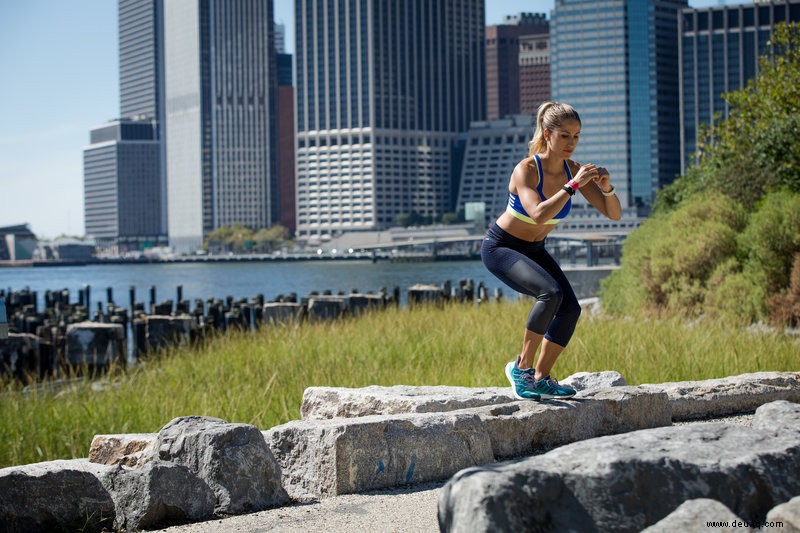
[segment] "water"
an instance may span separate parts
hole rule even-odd
[[[449,279],[456,286],[461,279],[472,279],[476,287],[482,281],[493,295],[495,288],[502,288],[504,295],[510,296],[514,293],[488,272],[480,260],[403,263],[360,261],[356,260],[338,261],[324,261],[243,263],[160,263],[41,267],[20,267],[0,268],[0,289],[18,291],[27,288],[38,293],[39,310],[44,308],[44,292],[69,289],[71,302],[77,302],[79,292],[89,285],[92,311],[107,303],[107,288],[112,288],[114,301],[118,306],[130,307],[129,288],[135,287],[135,300],[149,306],[151,286],[156,288],[156,301],[177,300],[177,287],[182,286],[183,299],[192,302],[196,299],[206,300],[214,298],[223,299],[229,296],[248,299],[262,293],[267,301],[292,292],[302,298],[313,291],[349,292],[354,289],[363,292],[377,292],[384,287],[391,293],[395,286],[400,288],[401,306],[406,304],[408,287],[418,283],[440,285]],[[600,279],[608,274],[608,269],[567,268],[566,272],[579,298],[596,295]]]

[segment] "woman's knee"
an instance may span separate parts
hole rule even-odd
[[[570,320],[576,324],[582,312],[582,308],[577,299],[573,297],[574,298],[565,298],[562,302],[558,314]]]

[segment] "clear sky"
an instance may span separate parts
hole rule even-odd
[[[0,227],[27,223],[40,240],[64,235],[84,236],[83,181],[83,148],[89,143],[89,129],[119,116],[117,0],[0,0],[0,173]],[[486,24],[499,24],[505,15],[526,11],[550,13],[554,0],[486,0]],[[274,0],[276,21],[286,26],[288,51],[293,51],[293,2],[289,0]],[[718,4],[717,0],[696,0],[689,3],[696,7]]]

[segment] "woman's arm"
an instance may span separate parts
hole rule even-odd
[[[525,160],[519,163],[512,174],[511,180],[524,209],[537,224],[543,224],[550,220],[561,211],[570,196],[566,191],[561,190],[543,202],[537,190],[539,176],[536,167],[530,164],[530,160]]]
[[[592,181],[587,183],[579,189],[583,195],[597,210],[610,219],[618,221],[621,217],[621,206],[618,197],[614,192],[614,188],[610,181],[610,174],[605,168],[597,167],[597,177]]]

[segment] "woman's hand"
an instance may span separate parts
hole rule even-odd
[[[594,180],[595,182],[599,178],[598,171],[598,167],[593,164],[583,164],[580,168],[576,175],[574,176],[573,180],[577,182],[579,187],[583,187],[589,182]]]
[[[597,174],[594,178],[595,183],[598,185],[603,192],[607,192],[611,190],[612,186],[610,182],[610,175],[606,168],[600,167],[596,167]]]

